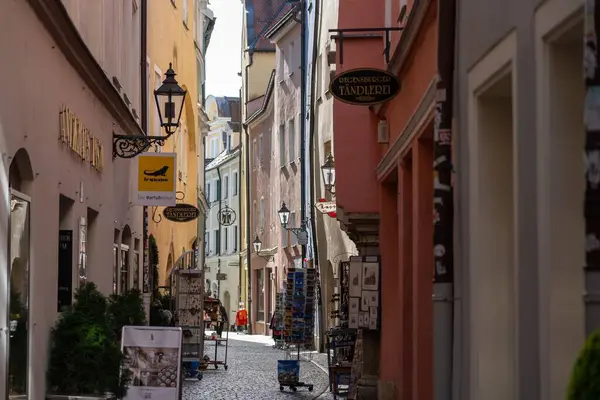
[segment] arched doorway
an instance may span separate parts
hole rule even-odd
[[[9,289],[9,330],[10,334],[9,345],[8,375],[9,395],[28,395],[29,345],[29,332],[28,328],[30,303],[30,208],[33,180],[33,172],[29,156],[25,149],[19,149],[13,158],[9,168],[10,208],[9,261],[8,281],[10,282]]]

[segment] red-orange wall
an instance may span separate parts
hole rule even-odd
[[[374,170],[404,130],[437,73],[437,2],[433,1],[409,56],[398,76],[402,85],[401,91],[377,116],[373,110],[366,107],[347,105],[336,100],[334,104],[334,127],[336,170],[337,174],[336,190],[337,202],[347,212],[379,212],[381,217],[379,242],[382,259],[382,320],[380,364],[380,380],[395,382],[398,399],[429,400],[433,399],[432,290],[433,264],[433,165],[432,114],[429,114],[425,128],[406,146],[388,175],[379,182]],[[345,39],[343,45],[344,65],[337,65],[337,73],[347,69],[363,67],[386,68],[382,41],[378,39]],[[339,19],[340,28],[382,27],[384,22],[384,1],[340,0]],[[377,125],[380,119],[387,119],[390,136],[388,145],[377,144]],[[396,21],[399,10],[397,2],[393,2],[392,25]],[[392,55],[400,35],[394,35]],[[337,53],[339,58],[340,50],[338,42]]]

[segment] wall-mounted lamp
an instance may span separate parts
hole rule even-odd
[[[325,189],[334,196],[336,191],[334,189],[336,180],[335,167],[334,159],[331,153],[326,156],[324,165],[321,167]]]
[[[179,126],[185,98],[188,91],[180,86],[175,78],[176,74],[172,68],[171,62],[168,69],[165,74],[166,77],[161,86],[154,91],[154,95],[160,121],[160,126],[165,130],[165,136],[131,135],[121,135],[113,134],[113,158],[132,158],[147,150],[153,144],[163,146],[166,140],[176,131]]]
[[[268,262],[270,261],[274,261],[274,255],[270,254],[261,254],[262,244],[262,243],[257,235],[254,241],[253,242],[254,252],[255,250],[256,255],[262,258],[266,261]]]
[[[287,226],[289,222],[290,212],[284,201],[278,213],[282,227],[286,230],[292,232],[296,236],[298,240],[298,244],[303,246],[308,244],[308,233],[306,229],[305,221],[301,221],[301,226],[298,228],[288,228]]]

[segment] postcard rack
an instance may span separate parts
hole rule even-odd
[[[183,375],[187,378],[193,378],[202,379],[202,373],[199,369],[202,362],[203,350],[203,336],[202,307],[203,288],[202,275],[201,271],[188,269],[177,269],[174,275],[176,286],[176,297],[177,321],[182,330],[183,337],[182,350],[182,365]]]
[[[299,381],[300,363],[300,351],[302,347],[311,349],[314,329],[314,311],[316,276],[316,270],[312,268],[307,269],[301,268],[290,268],[287,273],[284,297],[285,310],[283,320],[283,339],[287,346],[287,353],[291,353],[291,349],[295,349],[295,360],[287,356],[285,360],[278,360],[278,378],[281,392],[286,386],[295,391],[300,387],[307,387],[309,391],[313,391],[313,384]]]

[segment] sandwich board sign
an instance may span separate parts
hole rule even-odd
[[[161,153],[147,152],[140,154],[137,158],[137,174],[136,191],[134,199],[136,204],[144,206],[175,206],[176,202],[176,180],[177,174],[176,153]]]
[[[180,400],[182,391],[182,331],[180,327],[128,326],[124,326],[122,332],[122,350],[125,356],[124,368],[131,372],[131,380],[124,400]]]

